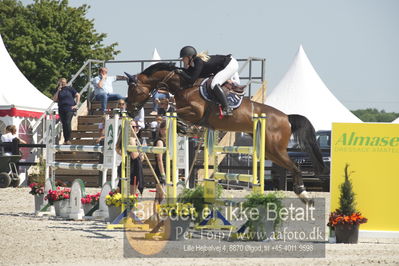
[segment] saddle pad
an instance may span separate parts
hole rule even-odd
[[[218,102],[217,98],[213,95],[210,94],[207,88],[207,82],[209,78],[205,78],[201,83],[199,87],[200,93],[203,98],[207,101],[211,102],[218,103]],[[227,101],[229,105],[232,109],[235,109],[239,107],[242,101],[243,97],[244,96],[239,96],[233,93],[229,92],[229,93],[227,96]]]

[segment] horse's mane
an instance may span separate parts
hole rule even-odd
[[[175,63],[170,62],[168,63],[157,63],[150,66],[144,70],[141,74],[143,74],[149,76],[158,71],[172,71],[178,68],[175,65]]]

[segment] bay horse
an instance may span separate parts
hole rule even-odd
[[[293,178],[293,190],[302,201],[306,203],[312,203],[313,201],[305,189],[300,170],[298,168],[288,155],[287,148],[291,133],[297,139],[302,149],[308,152],[311,158],[316,173],[320,173],[324,170],[324,165],[319,147],[316,142],[315,131],[311,123],[306,117],[299,115],[287,115],[273,107],[252,101],[248,98],[244,98],[240,106],[233,111],[233,115],[220,118],[218,114],[218,107],[215,103],[211,103],[207,101],[200,95],[198,82],[192,86],[187,84],[182,76],[179,75],[177,68],[174,63],[158,63],[152,65],[139,74],[132,76],[128,74],[128,88],[127,109],[129,116],[134,117],[143,106],[144,104],[157,89],[161,88],[168,91],[173,94],[176,102],[176,110],[178,118],[190,124],[205,126],[212,129],[225,131],[244,132],[252,135],[253,125],[252,118],[254,114],[258,114],[265,113],[267,117],[266,136],[266,158],[272,161],[278,165],[292,172]]]

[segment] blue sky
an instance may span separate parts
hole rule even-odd
[[[288,69],[301,43],[307,55],[321,78],[336,97],[350,110],[372,107],[390,112],[399,112],[399,0],[336,0],[332,1],[320,0],[254,0],[240,1],[234,0],[202,1],[172,0],[168,1],[98,0],[70,0],[70,5],[77,6],[85,3],[91,6],[87,17],[94,19],[96,31],[108,34],[106,43],[119,42],[118,48],[122,52],[115,58],[120,60],[139,59],[150,59],[154,48],[158,49],[160,56],[165,59],[177,58],[180,47],[188,44],[196,47],[200,50],[208,50],[210,54],[224,54],[231,53],[237,58],[246,58],[251,56],[267,58],[266,77],[270,88],[274,87]],[[118,66],[110,72],[123,71]],[[33,2],[24,0],[24,4]]]

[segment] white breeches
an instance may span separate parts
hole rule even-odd
[[[231,59],[228,65],[222,70],[215,75],[211,84],[212,90],[214,87],[214,86],[218,84],[221,85],[227,81],[228,80],[233,78],[234,76],[234,81],[237,82],[237,76],[238,78],[238,82],[239,84],[238,70],[239,66],[237,61],[235,58],[231,57]]]

